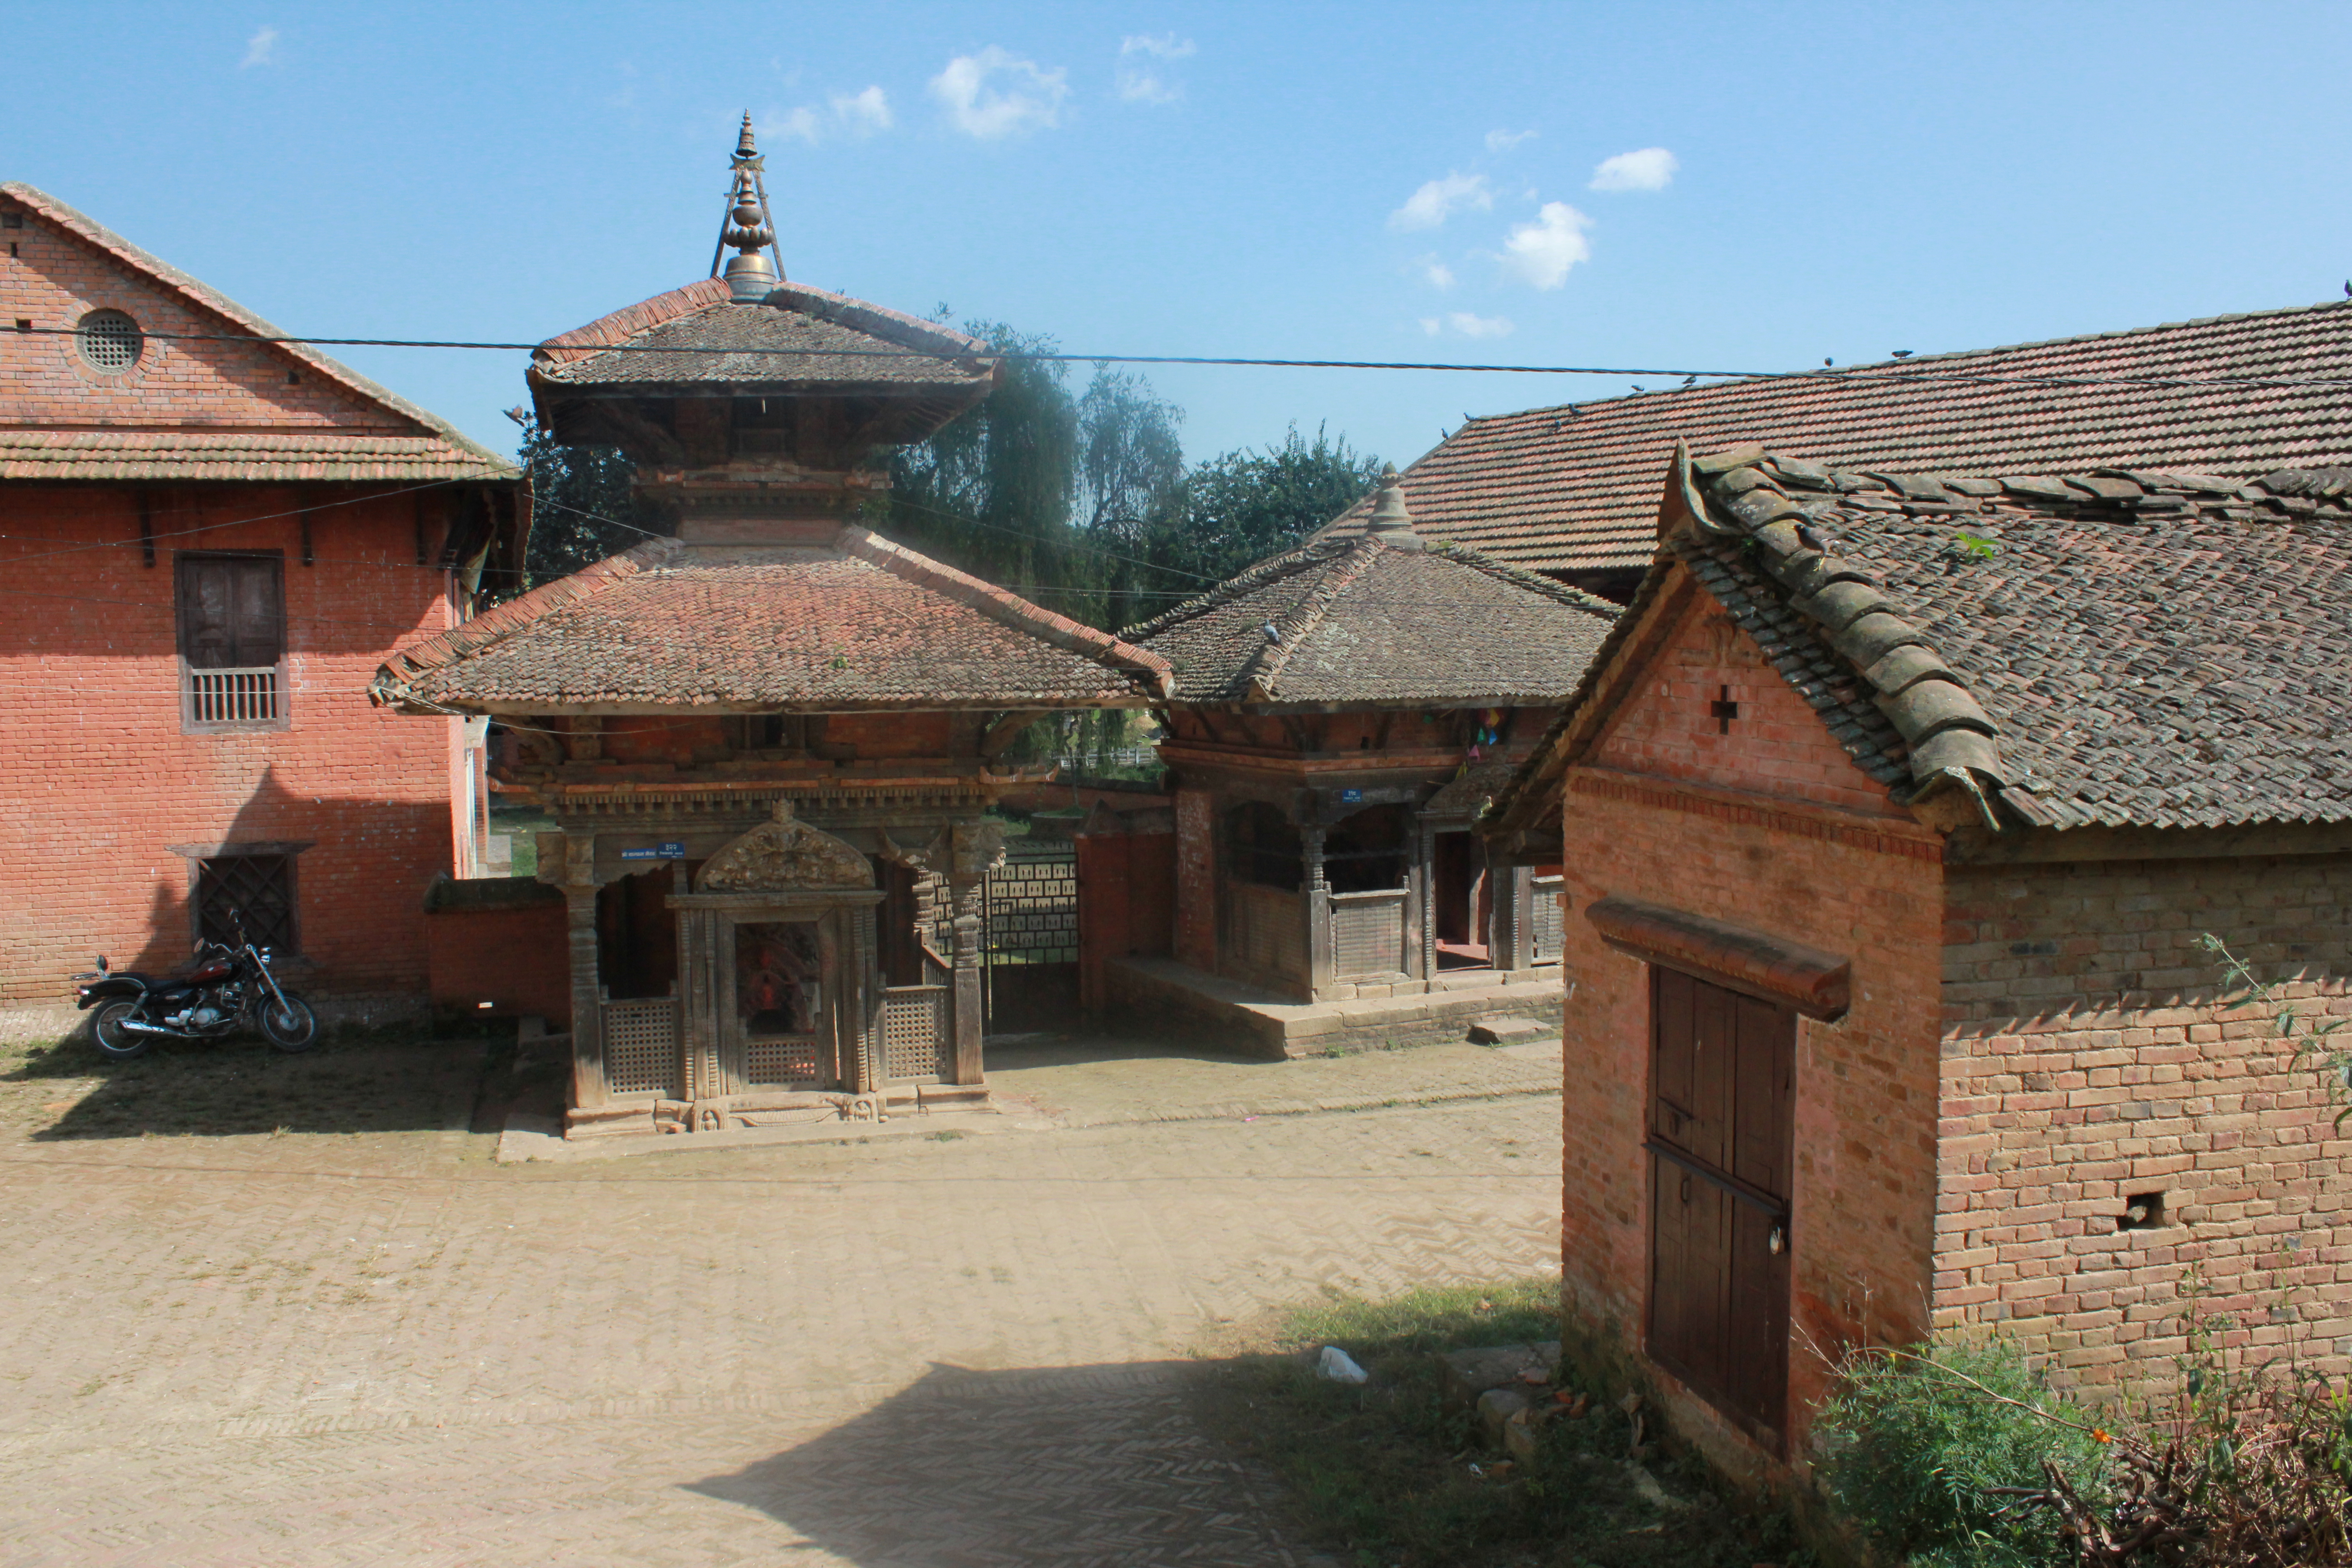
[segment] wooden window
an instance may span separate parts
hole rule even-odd
[[[1246,802],[1227,812],[1224,821],[1227,864],[1232,878],[1242,882],[1294,892],[1304,886],[1303,843],[1298,830],[1277,806],[1260,802]]]
[[[182,553],[176,561],[178,638],[183,668],[184,717],[186,729],[199,731],[283,728],[288,721],[283,665],[286,642],[281,558],[276,555]]]
[[[244,935],[257,946],[271,949],[277,957],[299,952],[294,855],[289,853],[224,854],[197,861],[194,902],[197,939],[234,945],[237,940],[236,915],[242,915]]]
[[[1649,1153],[1654,1193],[1648,1341],[1650,1356],[1779,1452],[1787,1399],[1795,1014],[1671,969],[1654,967]]]

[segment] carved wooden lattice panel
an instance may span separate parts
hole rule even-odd
[[[1077,957],[1077,900],[1076,845],[1069,841],[1031,841],[1008,846],[1004,863],[986,872],[984,946],[992,963],[1076,963]]]
[[[674,997],[606,1002],[603,1009],[605,1068],[608,1091],[614,1094],[676,1093],[677,1071],[677,1008]]]
[[[1231,929],[1228,951],[1254,968],[1279,975],[1305,978],[1307,967],[1305,907],[1298,893],[1237,882],[1230,888]]]
[[[745,1081],[754,1085],[815,1085],[820,1078],[818,1038],[813,1036],[753,1037],[745,1041]]]
[[[1396,973],[1403,970],[1404,897],[1401,894],[1334,898],[1330,908],[1335,973],[1341,978]]]
[[[952,1044],[948,1021],[949,987],[942,984],[889,988],[886,993],[882,1029],[887,1074],[893,1080],[940,1081],[950,1078]]]
[[[1538,876],[1533,879],[1530,943],[1534,960],[1553,963],[1559,959],[1563,943],[1562,878],[1559,876]]]

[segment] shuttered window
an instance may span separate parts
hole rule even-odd
[[[184,671],[184,712],[188,728],[195,730],[276,728],[287,719],[282,665],[285,648],[282,560],[273,555],[183,553],[176,563],[178,639]]]

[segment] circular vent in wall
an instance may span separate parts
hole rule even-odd
[[[96,310],[83,316],[77,329],[79,348],[83,360],[93,368],[104,372],[123,372],[138,363],[144,339],[136,322],[127,313],[112,310]]]

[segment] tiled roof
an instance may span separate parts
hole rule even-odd
[[[2187,469],[2247,479],[2278,468],[2352,465],[2352,386],[2066,385],[2064,377],[2352,376],[2352,300],[1856,367],[1792,378],[1708,384],[1469,421],[1404,474],[1404,495],[1423,532],[1535,571],[1639,569],[1654,550],[1658,481],[1679,439],[1704,451],[1770,432],[1777,450],[1846,467],[1915,473],[2074,472],[2105,465]],[[1360,504],[1331,524],[1331,531],[1354,532],[1368,510]],[[2042,384],[1965,378],[2053,378]]]
[[[234,480],[260,483],[515,479],[511,470],[488,468],[480,458],[436,437],[340,436],[327,430],[289,434],[227,433],[185,429],[79,431],[0,431],[0,480]]]
[[[74,434],[14,433],[0,453],[0,478],[89,480],[123,479],[274,481],[288,479],[520,479],[515,463],[474,442],[446,422],[304,342],[279,342],[270,347],[418,428],[415,438],[380,434],[338,436],[327,430],[282,437],[293,445],[281,449],[265,446],[281,437],[201,432],[155,431]],[[139,247],[68,205],[28,184],[9,181],[0,191],[127,267],[165,285],[222,320],[232,332],[282,339],[285,331],[214,289]],[[26,443],[32,444],[84,455],[43,458]]]
[[[1165,696],[1168,668],[1159,658],[851,526],[831,546],[709,546],[659,538],[499,606],[463,626],[414,646],[379,670],[369,690],[375,701],[419,710],[535,712],[671,710],[842,711],[1115,705]]]
[[[1756,640],[1863,769],[1904,801],[1953,782],[1984,793],[2029,826],[2179,827],[2352,821],[2352,468],[2274,471],[2249,483],[2210,475],[2138,470],[1977,479],[1840,471],[1749,447],[1688,463],[1669,492],[1670,552]],[[1549,809],[1543,783],[1600,714],[1582,714],[1613,646],[1495,812],[1497,820]],[[1661,556],[1623,623],[1630,629],[1656,597],[1668,557]]]
[[[989,388],[998,365],[984,342],[951,329],[806,285],[785,282],[755,305],[733,302],[726,282],[710,278],[642,302],[541,344],[530,373],[533,383],[562,387],[716,384],[752,390],[762,387]]]
[[[1262,563],[1193,600],[1121,634],[1166,658],[1174,668],[1178,700],[1283,704],[1423,703],[1475,705],[1555,701],[1572,689],[1617,614],[1616,606],[1551,581],[1450,547],[1402,548],[1369,535],[1312,543]]]

